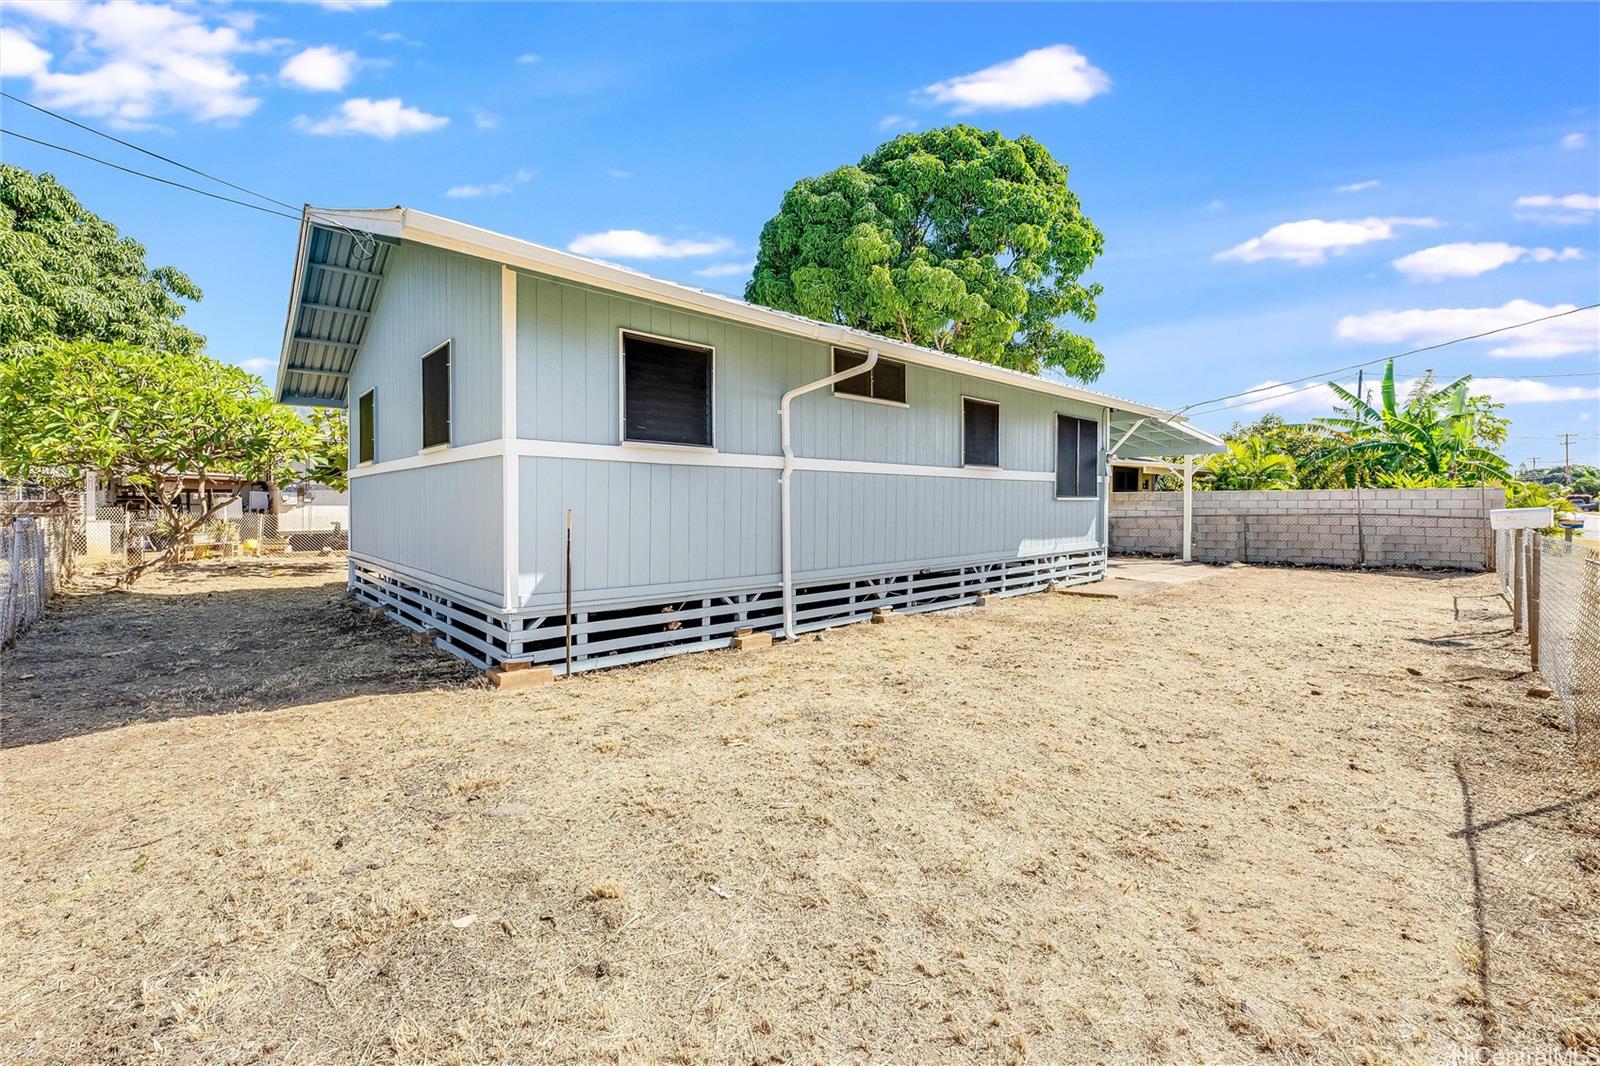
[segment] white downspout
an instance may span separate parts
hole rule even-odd
[[[794,457],[791,445],[790,424],[790,409],[792,401],[799,396],[870,371],[878,360],[877,348],[870,348],[865,362],[859,365],[792,389],[783,394],[780,403],[780,437],[783,462],[780,478],[780,521],[783,621],[783,637],[790,640],[795,639],[792,575],[792,551],[790,483],[794,467]]]

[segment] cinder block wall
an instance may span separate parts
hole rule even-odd
[[[1315,490],[1194,493],[1194,551],[1199,561],[1348,566],[1406,566],[1475,570],[1492,568],[1488,510],[1505,506],[1503,489],[1367,489],[1359,490]],[[1113,553],[1179,556],[1182,538],[1182,492],[1112,493],[1110,535]]]

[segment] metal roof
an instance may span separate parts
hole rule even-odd
[[[580,256],[405,207],[345,210],[305,207],[300,246],[278,378],[278,399],[287,403],[342,406],[346,400],[346,383],[378,293],[393,243],[413,241],[616,292],[827,343],[875,347],[892,358],[1111,408],[1115,453],[1201,454],[1225,450],[1221,440],[1175,413],[1095,391],[842,326],[759,306],[728,296],[661,279],[621,266]],[[306,320],[308,301],[329,317],[319,323]],[[342,278],[348,289],[328,291],[329,273]],[[302,356],[320,360],[300,363]]]
[[[309,406],[342,406],[346,403],[348,378],[379,297],[393,244],[367,234],[313,224],[309,210],[303,222],[298,257],[277,378],[276,397],[282,403]]]

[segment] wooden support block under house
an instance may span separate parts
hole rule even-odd
[[[525,663],[510,663],[485,671],[485,676],[494,688],[504,690],[515,690],[533,687],[553,682],[555,675],[553,668],[546,666],[530,667]]]
[[[731,646],[734,651],[758,651],[772,648],[773,640],[770,633],[756,633],[748,631],[743,631],[734,636]]]
[[[991,602],[993,598],[990,594],[979,594],[974,601],[974,605],[980,607],[988,606]]]
[[[871,619],[872,624],[884,624],[890,621],[892,617],[892,612],[890,608],[881,608],[874,609]]]

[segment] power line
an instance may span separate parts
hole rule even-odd
[[[57,144],[28,136],[0,127],[0,133],[15,138],[95,162],[110,168],[210,198],[298,222],[302,217],[297,214],[291,214],[258,204],[222,195],[179,182],[123,166],[98,157]]]
[[[297,206],[226,180],[68,117],[5,91],[0,90],[0,96],[80,129],[222,185],[297,212]]]
[[[1181,408],[1176,414],[1208,414],[1248,405],[1251,401],[1241,404],[1230,404],[1201,411],[1195,409],[1228,400],[1250,396],[1302,382],[1313,381],[1311,385],[1274,394],[1273,398],[1290,395],[1323,385],[1327,377],[1434,350],[1456,344],[1479,339],[1600,307],[1600,302],[1557,312],[1537,318],[1431,344],[1396,354],[1262,386],[1193,403]]]

